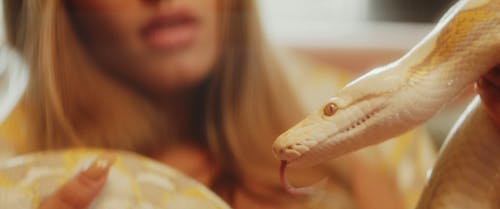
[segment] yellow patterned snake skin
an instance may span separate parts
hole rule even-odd
[[[200,208],[219,209],[229,209],[230,207],[216,195],[202,185],[173,169],[144,157],[132,153],[121,151],[113,151],[117,156],[117,160],[111,168],[108,180],[102,192],[88,209],[109,209],[113,208],[128,209],[196,209]],[[103,152],[99,150],[71,149],[63,151],[42,152],[18,157],[0,163],[0,209],[36,209],[42,199],[54,191],[77,172]]]
[[[460,0],[446,13],[431,32],[424,39],[401,58],[392,63],[375,69],[355,80],[342,89],[319,109],[278,137],[273,146],[274,153],[282,163],[281,176],[283,184],[292,193],[310,192],[309,188],[295,188],[288,184],[284,175],[286,166],[306,167],[383,141],[403,133],[427,121],[465,88],[473,83],[490,70],[500,66],[500,0]],[[479,99],[475,98],[450,133],[442,150],[418,205],[422,209],[500,209],[500,130],[487,115]]]

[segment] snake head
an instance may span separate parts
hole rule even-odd
[[[304,119],[277,138],[273,145],[273,152],[278,159],[290,166],[307,166],[322,162],[327,159],[339,156],[356,150],[365,146],[378,143],[395,135],[401,130],[406,130],[406,120],[401,120],[402,110],[406,110],[407,102],[412,100],[399,98],[397,87],[401,84],[401,75],[397,73],[389,73],[388,66],[383,70],[375,70],[352,82],[344,88],[333,98],[327,101]]]
[[[345,102],[339,98],[332,98],[319,109],[315,112],[307,117],[284,133],[279,136],[272,146],[276,157],[282,161],[291,162],[302,156],[302,154],[309,152],[314,147],[323,142],[320,139],[326,138],[328,134],[335,130],[338,126],[336,124],[332,123],[330,119],[342,115],[342,109]]]
[[[385,100],[382,98],[372,98],[365,101],[361,101],[353,106],[350,100],[336,97],[329,100],[314,112],[290,129],[278,137],[273,146],[273,150],[277,158],[282,161],[286,161],[291,166],[308,165],[312,165],[331,158],[344,154],[353,150],[357,142],[362,142],[366,138],[362,138],[365,132],[364,128],[371,123],[371,119],[377,115],[377,113],[383,109]]]

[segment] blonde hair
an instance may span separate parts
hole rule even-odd
[[[146,146],[154,143],[153,138],[149,133],[154,133],[153,130],[163,130],[161,121],[151,121],[156,110],[137,94],[129,90],[119,82],[109,77],[95,67],[79,44],[71,26],[63,1],[43,0],[41,1],[5,1],[7,36],[8,43],[18,50],[24,57],[30,69],[31,78],[27,90],[24,103],[28,111],[29,144],[25,151],[60,148],[71,146],[94,146],[114,148],[143,148],[138,146]],[[143,141],[133,140],[142,137]]]

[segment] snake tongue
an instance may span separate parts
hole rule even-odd
[[[280,170],[280,179],[281,183],[287,192],[293,195],[306,195],[308,196],[316,193],[319,192],[319,188],[324,187],[326,184],[328,180],[329,179],[325,178],[314,184],[310,186],[302,187],[294,187],[294,186],[290,184],[286,177],[286,168],[289,162],[285,161],[281,161]]]

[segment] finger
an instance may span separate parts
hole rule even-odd
[[[83,209],[87,208],[102,189],[106,181],[110,166],[115,162],[115,155],[103,154],[95,160],[82,172],[78,174],[65,184],[52,195],[43,201],[39,208],[40,209]]]
[[[497,86],[491,82],[490,83],[490,79],[484,78],[482,78],[477,82],[476,86],[477,91],[479,94],[483,103],[485,104],[485,107],[491,117],[495,120],[498,125],[500,125],[500,85]]]

